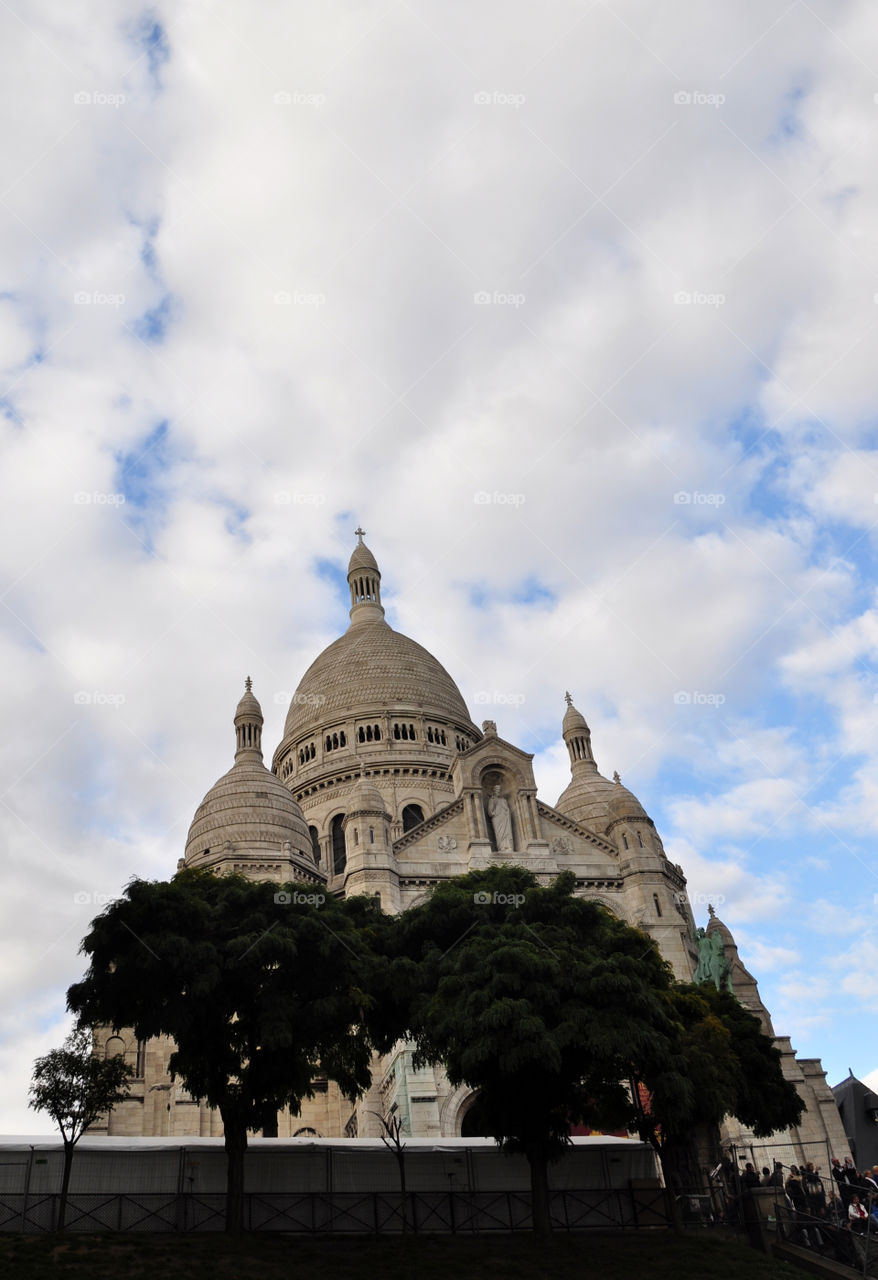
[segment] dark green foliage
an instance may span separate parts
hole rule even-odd
[[[574,895],[575,878],[567,872],[547,888],[540,888],[532,873],[507,865],[471,873],[440,885],[425,904],[411,909],[397,921],[395,954],[389,970],[397,1018],[386,1030],[387,1041],[403,1029],[415,1041],[420,1061],[443,1061],[452,1084],[466,1083],[479,1091],[481,1114],[488,1130],[508,1149],[524,1151],[532,1165],[536,1229],[545,1230],[546,1161],[560,1156],[569,1141],[571,1124],[584,1123],[603,1128],[633,1123],[635,1113],[626,1086],[635,1061],[657,1071],[670,1063],[674,1027],[663,998],[673,978],[650,938],[618,921],[599,905]]]
[[[780,1052],[763,1032],[759,1020],[726,991],[718,991],[711,985],[678,984],[669,993],[673,1015],[680,1025],[681,1070],[693,1088],[690,1109],[677,1115],[658,1088],[655,1094],[655,1110],[665,1113],[661,1126],[669,1133],[677,1133],[699,1123],[718,1123],[726,1115],[733,1115],[760,1137],[769,1137],[773,1132],[798,1124],[805,1106],[792,1084],[782,1076]]]
[[[85,1023],[133,1027],[140,1039],[166,1034],[177,1043],[170,1065],[192,1095],[221,1110],[229,1155],[244,1151],[247,1130],[261,1127],[266,1111],[289,1105],[295,1113],[308,1095],[318,1067],[353,1098],[368,1085],[371,1047],[363,1022],[371,1000],[367,994],[371,939],[381,931],[381,917],[370,901],[356,898],[341,902],[327,896],[320,906],[294,900],[307,894],[302,885],[288,886],[284,895],[278,885],[186,869],[169,882],[132,881],[122,898],[96,918],[81,947],[92,960],[85,979],[68,990],[68,1005]]]
[[[36,1060],[29,1095],[29,1107],[46,1112],[58,1126],[64,1146],[64,1168],[57,1226],[58,1230],[63,1230],[73,1150],[87,1128],[115,1104],[124,1100],[133,1071],[120,1056],[98,1059],[93,1052],[93,1038],[88,1028],[83,1026],[75,1029],[66,1039],[63,1046]]]

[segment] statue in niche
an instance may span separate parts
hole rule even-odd
[[[496,783],[493,787],[487,802],[487,812],[493,828],[497,852],[505,852],[514,850],[511,813],[508,801],[500,794],[500,784]]]

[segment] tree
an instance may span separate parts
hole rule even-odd
[[[401,1118],[397,1115],[388,1119],[379,1113],[371,1112],[379,1119],[384,1131],[381,1136],[382,1143],[394,1156],[397,1162],[400,1185],[402,1230],[404,1235],[407,1231],[407,1196],[405,1162],[405,1145],[402,1140],[403,1124]]]
[[[267,1112],[289,1106],[295,1114],[312,1091],[312,1080],[318,1072],[336,1081],[347,1096],[358,1097],[370,1081],[371,1044],[365,1025],[370,950],[384,919],[370,899],[354,898],[341,902],[300,885],[285,886],[185,868],[169,882],[131,881],[122,897],[95,919],[81,949],[92,958],[86,977],[68,991],[68,1006],[88,1023],[132,1027],[141,1040],[167,1034],[176,1043],[169,1067],[194,1096],[221,1111],[228,1162],[226,1230],[241,1231],[243,1224],[243,1172],[248,1130],[262,1127]]]
[[[128,1083],[134,1072],[119,1055],[102,1060],[94,1056],[92,1035],[85,1026],[73,1030],[60,1049],[55,1049],[35,1061],[33,1077],[29,1092],[29,1107],[46,1112],[58,1126],[64,1147],[64,1166],[56,1226],[57,1231],[64,1231],[70,1176],[75,1146],[87,1128],[127,1095]]]
[[[781,1053],[761,1030],[760,1022],[727,991],[717,991],[713,985],[675,984],[666,995],[668,1010],[676,1025],[676,1055],[669,1068],[656,1072],[640,1068],[633,1072],[636,1099],[648,1094],[645,1104],[638,1107],[638,1129],[642,1138],[650,1142],[660,1155],[667,1185],[693,1186],[698,1179],[696,1130],[714,1130],[728,1114],[734,1116],[761,1138],[798,1124],[805,1107],[793,1084],[783,1077]]]
[[[506,1150],[524,1152],[530,1164],[534,1231],[543,1236],[551,1230],[547,1165],[563,1153],[575,1123],[604,1127],[633,1124],[635,1109],[627,1087],[633,1061],[655,1073],[670,1064],[674,1028],[664,997],[673,978],[650,938],[620,922],[597,903],[573,896],[574,876],[564,872],[549,888],[540,888],[530,871],[504,865],[474,872],[439,885],[425,904],[410,909],[395,922],[394,956],[386,975],[382,1026],[375,1031],[387,1044],[402,1031],[415,1042],[417,1061],[442,1061],[453,1085],[467,1084],[478,1092],[485,1127]]]

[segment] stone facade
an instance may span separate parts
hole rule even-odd
[[[208,792],[193,821],[181,864],[282,882],[295,881],[338,895],[372,893],[390,913],[419,903],[437,882],[495,862],[515,861],[548,885],[563,869],[574,871],[578,891],[653,937],[679,980],[690,981],[699,958],[683,869],[669,862],[654,823],[617,775],[610,781],[598,772],[588,725],[568,694],[562,730],[571,765],[571,782],[553,807],[538,798],[530,754],[502,738],[491,720],[476,727],[452,678],[431,653],[386,624],[380,596],[381,573],[361,535],[350,562],[351,622],[347,631],[318,657],[298,684],[270,770],[262,763],[262,714],[249,682],[235,714],[235,765]],[[321,1080],[298,1116],[280,1115],[278,1137],[312,1132],[324,1137],[379,1136],[382,1116],[400,1115],[411,1135],[459,1136],[473,1098],[467,1089],[452,1090],[441,1068],[412,1069],[411,1051],[402,1045],[374,1064],[372,1088],[356,1105],[342,1097],[334,1083]],[[114,1038],[102,1031],[97,1052],[124,1052],[138,1073],[131,1097],[92,1131],[125,1136],[213,1136],[221,1133],[220,1117],[169,1080],[167,1064],[172,1045],[163,1039],[138,1046],[130,1032]],[[818,1063],[797,1061],[786,1040],[785,1070],[808,1102],[807,1129],[831,1139],[834,1154],[845,1155],[844,1135],[825,1103],[832,1097]],[[772,1036],[770,1019],[725,927],[713,917],[708,929],[721,928],[736,995],[757,1013]]]

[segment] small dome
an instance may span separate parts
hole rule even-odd
[[[708,934],[719,933],[722,938],[724,944],[737,950],[733,935],[728,927],[724,923],[715,913],[713,906],[709,904],[709,919],[706,931]]]
[[[610,823],[626,818],[648,819],[648,815],[635,795],[620,783],[615,783],[614,788],[614,793],[609,802],[608,813]]]
[[[248,675],[245,682],[245,691],[238,703],[235,714],[235,720],[241,717],[262,722],[263,718],[260,704],[252,692],[252,681]]]
[[[596,766],[592,764],[590,768],[580,766],[570,783],[559,798],[555,806],[557,810],[577,822],[581,823],[597,834],[603,834],[609,820],[609,803],[617,789],[616,785],[598,772]]]
[[[361,776],[353,791],[349,806],[349,813],[364,812],[387,812],[385,800],[381,793],[371,780],[365,776]]]
[[[374,556],[361,538],[351,556],[348,569],[349,574],[367,569],[379,574],[380,578],[380,571]]]
[[[568,692],[565,696],[568,704],[562,723],[562,732],[565,737],[569,734],[576,733],[590,733],[586,720],[573,704],[571,696]]]
[[[312,859],[312,842],[302,811],[290,792],[257,758],[240,759],[208,792],[195,814],[187,838],[184,861],[188,864],[207,850],[215,852],[229,842],[237,853],[280,853],[288,841],[292,851]]]

